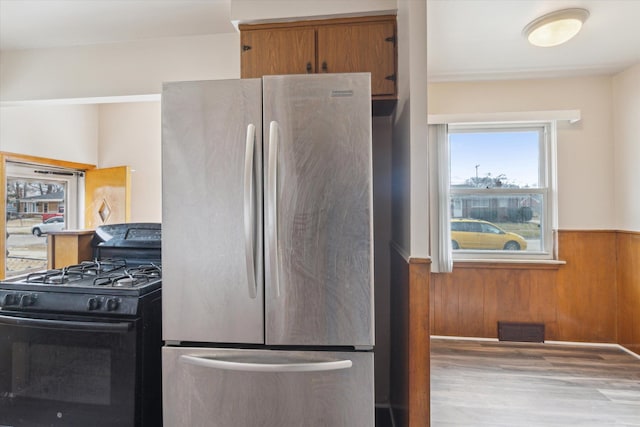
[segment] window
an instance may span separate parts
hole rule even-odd
[[[431,191],[439,191],[437,212],[432,209],[432,216],[437,215],[439,249],[435,249],[432,241],[434,258],[444,252],[452,253],[454,260],[476,259],[509,260],[549,260],[555,258],[554,230],[556,226],[555,157],[555,123],[551,121],[536,123],[480,123],[439,125],[440,130],[431,133],[438,147],[431,157],[437,159],[431,163],[439,176],[431,176],[437,185],[432,184]],[[450,249],[441,243],[446,239],[450,240]],[[448,206],[440,205],[448,199]],[[444,262],[442,271],[448,271]],[[448,218],[448,225],[441,218]]]
[[[47,234],[52,231],[58,231],[68,228],[76,228],[78,223],[77,207],[78,203],[78,174],[73,170],[35,165],[7,163],[6,172],[6,202],[7,206],[6,231],[5,278],[47,268]]]

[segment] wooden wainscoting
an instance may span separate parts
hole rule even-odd
[[[618,232],[617,239],[617,252],[618,256],[617,271],[617,291],[618,312],[617,327],[619,344],[640,355],[640,233],[635,232]]]
[[[411,258],[408,262],[395,247],[391,248],[391,287],[390,316],[391,320],[390,391],[390,401],[396,427],[428,427],[430,395],[429,368],[430,358],[429,305],[430,260]]]
[[[540,264],[456,263],[451,274],[431,274],[431,293],[430,324],[432,335],[482,337],[497,338],[497,321],[504,321],[545,323],[545,340],[617,343],[616,328],[616,231],[560,231],[559,236],[559,256],[567,265]]]
[[[558,270],[557,295],[558,309],[558,340],[567,341],[616,343],[616,239],[617,233],[613,231],[564,231],[559,234],[559,253],[560,259],[566,260],[567,264]]]

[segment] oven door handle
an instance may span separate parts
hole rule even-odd
[[[0,315],[0,324],[15,326],[34,327],[40,328],[55,329],[104,333],[128,333],[133,327],[133,322],[120,322],[116,323],[100,322],[86,322],[78,321],[56,320],[8,316]]]

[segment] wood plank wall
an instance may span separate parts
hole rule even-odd
[[[457,263],[452,274],[430,274],[429,260],[406,260],[393,246],[391,252],[391,360],[390,401],[397,426],[420,427],[429,426],[429,357],[429,334],[496,338],[498,320],[545,322],[548,340],[619,343],[640,355],[640,233],[608,231],[560,231],[559,236],[560,258],[567,263],[561,266],[518,264],[513,265]]]
[[[408,261],[392,246],[391,253],[391,266],[390,319],[391,324],[390,391],[390,402],[396,426],[409,427],[428,427],[430,422],[429,417],[430,392],[429,369],[430,340],[429,327],[429,294],[430,260],[412,258]]]
[[[617,271],[617,278],[618,292],[617,296],[618,306],[618,343],[636,353],[640,355],[640,233],[624,232],[619,232],[617,238],[617,252],[618,256]]]
[[[431,274],[430,326],[432,335],[445,335],[496,338],[498,321],[543,322],[546,329],[546,340],[618,343],[631,348],[640,344],[640,275],[638,270],[640,263],[640,234],[612,231],[559,231],[559,257],[567,263],[559,266],[518,264],[514,265],[457,263],[452,274]]]

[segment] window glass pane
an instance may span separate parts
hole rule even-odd
[[[454,132],[449,134],[450,150],[450,180],[452,188],[541,188],[539,178],[540,130],[520,130],[516,131]]]
[[[66,182],[46,179],[28,179],[17,177],[7,176],[7,196],[6,263],[5,277],[26,273],[43,269],[47,267],[47,234],[52,231],[57,231],[65,229]]]
[[[452,195],[451,200],[452,213],[451,226],[451,237],[454,250],[510,250],[538,252],[543,248],[543,234],[540,229],[544,211],[544,195],[537,193],[520,193],[505,195]]]

